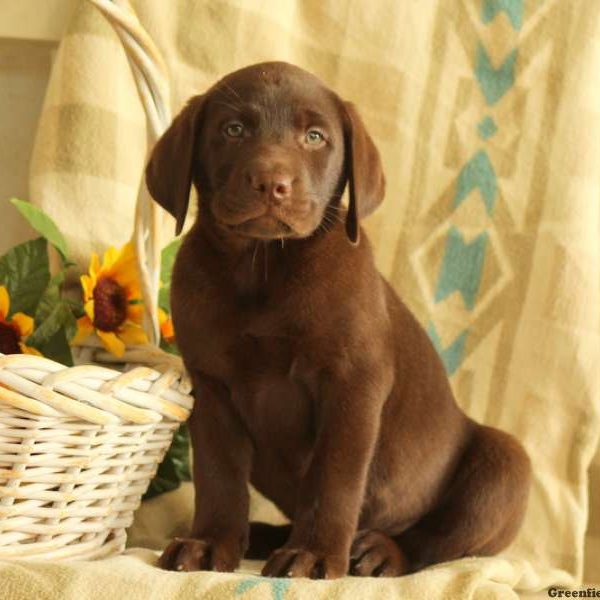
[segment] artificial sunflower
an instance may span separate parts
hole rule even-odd
[[[27,354],[42,355],[39,351],[26,345],[24,340],[31,335],[34,329],[34,319],[31,317],[21,312],[13,314],[9,320],[8,316],[10,308],[10,297],[6,286],[0,286],[0,352],[4,354]]]
[[[174,327],[172,319],[162,308],[159,308],[158,311],[159,322],[161,334],[166,342],[171,343],[174,341],[175,337]]]
[[[101,265],[97,253],[92,255],[88,274],[80,276],[83,291],[85,315],[77,320],[77,333],[72,341],[74,345],[80,344],[95,332],[106,349],[117,357],[123,356],[126,346],[148,343],[147,336],[142,328],[143,316],[143,306],[141,296],[141,288],[134,245],[130,242],[119,251],[111,247],[105,253]]]

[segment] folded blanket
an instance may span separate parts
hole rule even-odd
[[[440,565],[402,579],[400,584],[395,578],[347,578],[331,581],[291,580],[257,577],[258,565],[246,560],[239,573],[233,574],[199,572],[186,574],[162,571],[154,567],[157,555],[149,549],[138,549],[127,550],[124,555],[96,562],[65,563],[59,564],[21,562],[14,564],[0,563],[0,590],[6,600],[41,598],[68,600],[96,600],[100,598],[143,600],[150,598],[169,598],[215,600],[238,598],[242,600],[350,600],[373,598],[384,600],[420,600],[488,598],[509,599],[519,598],[512,588],[529,575],[523,565],[500,559],[474,559]]]
[[[178,490],[148,501],[140,509],[130,533],[131,546],[124,555],[94,562],[64,563],[0,562],[0,597],[7,600],[38,598],[77,600],[104,598],[143,600],[150,598],[212,599],[237,598],[241,600],[352,600],[374,598],[384,600],[445,600],[490,598],[509,599],[524,597],[513,589],[539,589],[545,585],[527,561],[505,558],[474,558],[437,565],[419,573],[401,578],[366,578],[348,577],[333,581],[292,580],[259,577],[261,565],[258,561],[244,561],[236,574],[164,572],[155,567],[159,549],[165,545],[172,535],[185,533],[192,515],[192,485],[188,483]],[[253,493],[251,506],[253,519],[281,523],[282,517],[270,503]],[[567,583],[569,578],[557,572],[553,580]]]
[[[600,312],[598,218],[600,147],[600,3],[589,0],[475,0],[369,3],[292,0],[270,3],[242,0],[141,0],[131,3],[150,34],[160,47],[171,73],[174,108],[230,70],[259,60],[284,59],[313,71],[358,106],[381,150],[388,179],[387,201],[367,224],[380,268],[426,326],[445,363],[460,405],[474,418],[510,431],[522,440],[533,459],[534,485],[524,527],[516,542],[501,557],[452,563],[395,581],[282,582],[271,585],[273,598],[328,597],[390,597],[489,597],[556,584],[573,585],[582,579],[588,504],[588,470],[600,433]],[[42,116],[31,171],[31,199],[56,218],[83,263],[92,249],[122,242],[129,236],[134,201],[145,154],[145,120],[122,48],[108,24],[88,4],[82,2],[58,53]],[[161,589],[161,597],[211,589],[211,593],[257,597],[271,584],[230,575],[161,573],[149,567],[150,553],[135,553],[94,565],[17,567],[15,573],[3,566],[0,583],[27,573],[32,586],[55,576],[47,585],[67,584],[82,595],[94,585],[103,591],[133,595],[139,590]]]

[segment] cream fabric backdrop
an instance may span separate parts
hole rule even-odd
[[[600,100],[600,3],[595,0],[514,0],[340,1],[184,1],[138,0],[132,6],[164,54],[171,73],[174,108],[233,69],[261,60],[288,60],[314,72],[359,107],[382,153],[389,184],[386,202],[366,225],[376,248],[378,264],[429,331],[445,361],[460,403],[471,416],[517,434],[532,455],[535,480],[525,524],[518,539],[502,558],[471,561],[413,576],[431,599],[453,592],[474,597],[477,592],[511,596],[510,588],[535,589],[552,584],[575,585],[582,578],[584,538],[588,514],[588,469],[599,437],[600,291]],[[123,243],[129,236],[135,196],[145,156],[145,123],[124,54],[111,28],[83,2],[59,51],[39,129],[31,173],[31,199],[55,216],[84,264],[93,248]],[[320,584],[294,583],[278,598],[313,596]],[[414,592],[415,580],[410,577],[384,585],[399,594]],[[215,577],[198,574],[186,576],[209,588]],[[350,595],[356,584],[349,580],[334,589]],[[260,588],[242,588],[244,598],[260,597]],[[600,573],[588,571],[585,576],[600,581]]]

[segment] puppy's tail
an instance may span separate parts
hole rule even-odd
[[[275,525],[259,522],[250,523],[249,545],[244,557],[253,560],[264,560],[268,559],[272,552],[285,544],[291,532],[291,525]]]

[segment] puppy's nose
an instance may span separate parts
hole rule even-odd
[[[292,188],[292,180],[291,176],[280,174],[282,175],[275,175],[273,179],[271,193],[275,198],[280,199],[288,198],[291,194]]]
[[[271,199],[277,202],[285,200],[291,196],[292,188],[292,177],[284,173],[271,173],[259,172],[257,173],[252,173],[248,175],[248,182],[252,188],[262,194],[266,195]]]

